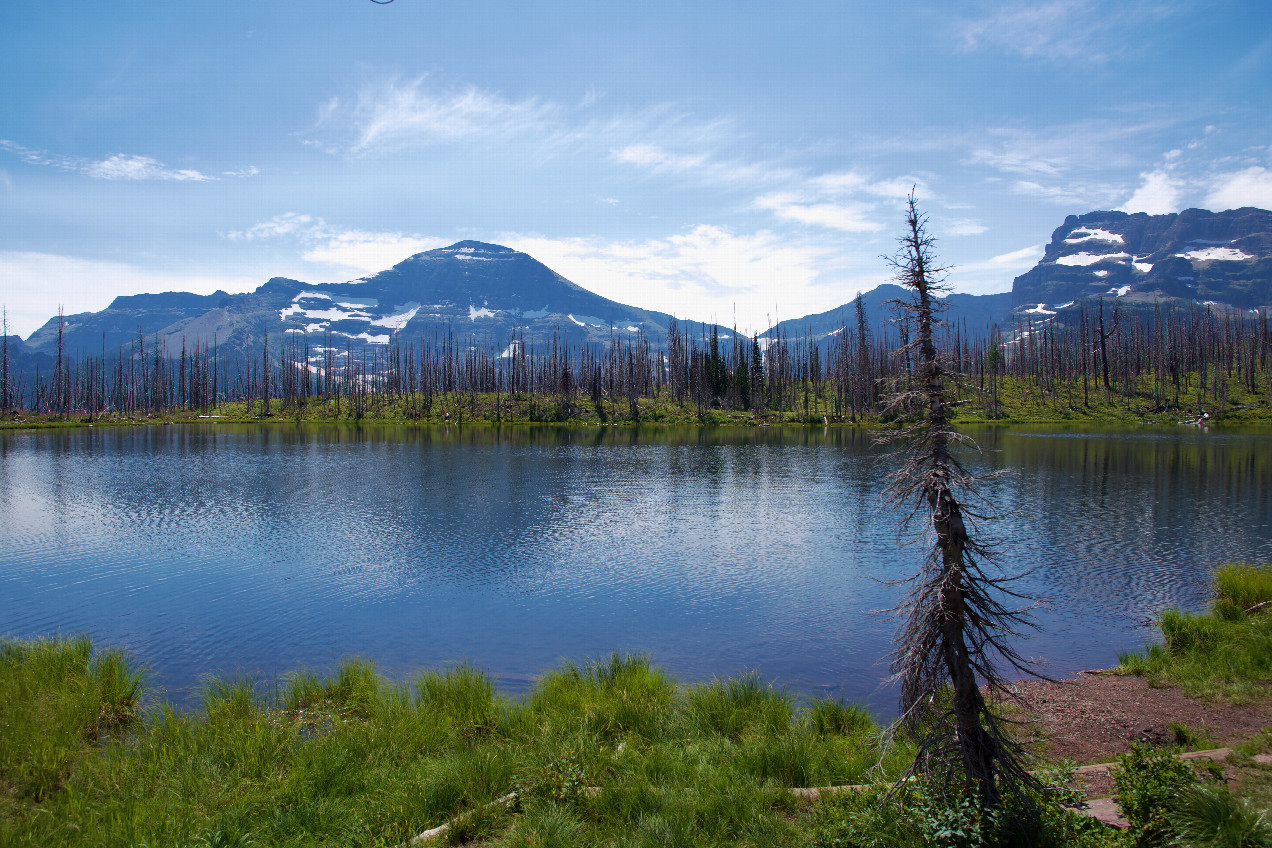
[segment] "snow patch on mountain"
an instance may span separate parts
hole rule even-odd
[[[397,331],[405,327],[415,316],[423,305],[411,302],[394,308],[406,310],[402,312],[371,321],[371,325],[385,327]]]
[[[1218,247],[1209,247],[1201,249],[1175,254],[1175,256],[1185,258],[1194,261],[1245,261],[1257,258],[1236,248]]]
[[[1093,254],[1084,252],[1060,257],[1055,260],[1056,264],[1070,266],[1087,266],[1106,261],[1124,262],[1130,259],[1130,254],[1123,252],[1108,254]]]
[[[1098,228],[1079,228],[1072,231],[1069,236],[1063,241],[1068,244],[1078,244],[1093,241],[1108,242],[1121,244],[1125,242],[1122,235]]]

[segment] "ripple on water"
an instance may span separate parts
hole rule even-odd
[[[86,631],[100,642],[125,645],[146,659],[169,692],[189,694],[207,672],[277,675],[303,666],[326,670],[347,655],[370,656],[392,671],[471,659],[517,687],[558,662],[638,649],[686,680],[754,669],[802,692],[833,691],[886,709],[891,694],[880,690],[895,621],[870,612],[895,605],[899,588],[883,581],[913,574],[922,549],[897,545],[895,516],[879,507],[885,469],[881,451],[858,433],[808,431],[638,436],[411,429],[224,431],[179,428],[0,435],[0,617],[12,635]],[[1114,650],[1138,647],[1147,633],[1135,626],[1167,605],[1201,603],[1211,565],[1227,559],[1272,559],[1266,439],[1027,435],[991,437],[997,452],[968,460],[976,469],[1012,471],[985,484],[985,497],[1005,516],[988,527],[1004,539],[1004,567],[1029,572],[1019,585],[1050,600],[1037,614],[1042,631],[1023,645],[1057,673],[1115,662]]]

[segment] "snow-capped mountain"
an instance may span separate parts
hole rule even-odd
[[[1040,263],[1013,281],[1012,306],[1018,313],[1053,314],[1079,300],[1100,297],[1133,305],[1172,300],[1244,311],[1272,307],[1272,211],[1247,207],[1215,213],[1197,208],[1164,215],[1102,211],[1070,216],[1054,232]]]
[[[387,345],[393,340],[436,340],[449,334],[468,345],[507,347],[515,332],[527,340],[547,341],[555,336],[564,342],[609,341],[612,333],[622,338],[642,333],[654,339],[664,337],[672,316],[616,303],[574,284],[526,254],[506,247],[466,240],[448,247],[419,253],[378,274],[342,284],[311,284],[275,277],[250,294],[228,295],[222,292],[205,296],[177,293],[119,297],[104,311],[66,316],[63,331],[64,350],[72,354],[111,353],[141,336],[148,346],[157,338],[172,356],[184,345],[217,343],[228,351],[258,349],[266,333],[277,342],[292,334],[306,333],[312,345],[352,346]],[[57,342],[58,322],[55,317],[28,338],[27,347],[35,351],[53,351]]]

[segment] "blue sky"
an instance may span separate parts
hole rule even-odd
[[[914,185],[956,290],[1003,291],[1034,262],[1065,215],[1101,209],[1159,212],[1272,203],[1272,2],[1070,1],[1059,2],[569,3],[301,0],[169,4],[70,0],[59,4],[4,3],[0,16],[0,296],[12,330],[25,337],[63,306],[67,314],[104,308],[115,295],[149,291],[247,291],[276,274],[315,283],[350,280],[390,266],[416,252],[470,238],[521,248],[584,287],[625,303],[748,328],[831,308],[888,279],[880,254],[892,253],[905,193]]]

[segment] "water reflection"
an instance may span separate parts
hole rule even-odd
[[[894,605],[897,588],[874,578],[902,578],[916,567],[918,550],[897,547],[895,518],[878,507],[889,461],[868,432],[833,428],[663,428],[255,426],[211,424],[199,426],[0,433],[0,620],[9,634],[88,632],[101,642],[126,645],[151,662],[160,680],[180,699],[205,672],[245,670],[271,676],[303,665],[325,670],[345,654],[373,656],[389,674],[466,659],[522,684],[564,657],[578,659],[618,650],[642,650],[687,680],[754,669],[804,692],[830,689],[888,711],[892,695],[878,692],[893,623],[868,612]],[[1009,472],[985,482],[986,499],[1005,516],[989,528],[1005,541],[1005,566],[1030,572],[1022,585],[1051,601],[1025,651],[1046,660],[1052,674],[1114,662],[1114,650],[1137,646],[1148,633],[1134,627],[1167,604],[1198,604],[1211,566],[1228,559],[1272,560],[1268,436],[1185,431],[1088,434],[987,429],[975,435],[989,452],[967,458],[975,470]]]

